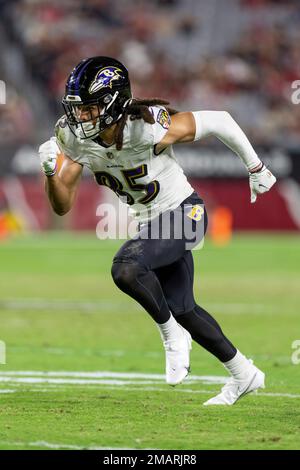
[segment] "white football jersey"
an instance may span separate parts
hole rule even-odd
[[[155,119],[155,124],[146,123],[143,119],[133,120],[128,119],[124,129],[122,150],[118,151],[115,145],[105,147],[91,139],[79,140],[71,131],[64,116],[57,122],[55,130],[58,145],[63,153],[74,161],[87,167],[93,172],[97,182],[110,188],[130,206],[130,212],[139,223],[148,221],[165,211],[176,207],[194,191],[176,160],[172,146],[167,147],[159,155],[155,155],[154,145],[162,140],[170,125],[170,118],[165,108],[159,106],[149,107]]]

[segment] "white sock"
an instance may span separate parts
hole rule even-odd
[[[170,319],[166,322],[162,324],[157,323],[157,326],[160,332],[161,337],[163,341],[172,340],[172,339],[176,339],[180,336],[181,332],[179,325],[171,313]]]
[[[224,366],[232,376],[236,379],[244,379],[247,375],[251,364],[247,358],[239,351],[237,349],[237,352],[233,359],[227,362],[223,363]]]

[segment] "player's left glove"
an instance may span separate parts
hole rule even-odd
[[[249,180],[251,195],[251,203],[255,203],[258,194],[262,194],[270,190],[275,183],[276,182],[276,178],[266,166],[262,162],[262,168],[257,171],[253,173],[249,173]]]

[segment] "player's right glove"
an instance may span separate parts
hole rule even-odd
[[[56,173],[57,167],[57,158],[60,150],[56,142],[56,137],[51,137],[48,141],[40,145],[38,152],[42,169],[46,176],[52,176]]]
[[[255,203],[258,194],[262,194],[270,190],[275,183],[277,179],[263,163],[261,169],[253,173],[249,173],[249,180],[251,195],[251,203]]]

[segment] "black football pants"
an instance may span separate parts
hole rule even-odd
[[[194,267],[191,249],[201,243],[205,234],[207,226],[207,214],[202,199],[194,192],[175,209],[164,213],[147,224],[142,224],[138,233],[133,239],[126,241],[114,257],[112,269],[112,276],[117,286],[124,292],[139,302],[147,311],[157,323],[165,323],[170,317],[170,311],[181,325],[189,331],[193,339],[223,362],[232,359],[236,353],[236,349],[224,335],[220,327],[210,314],[195,303],[193,291]]]

